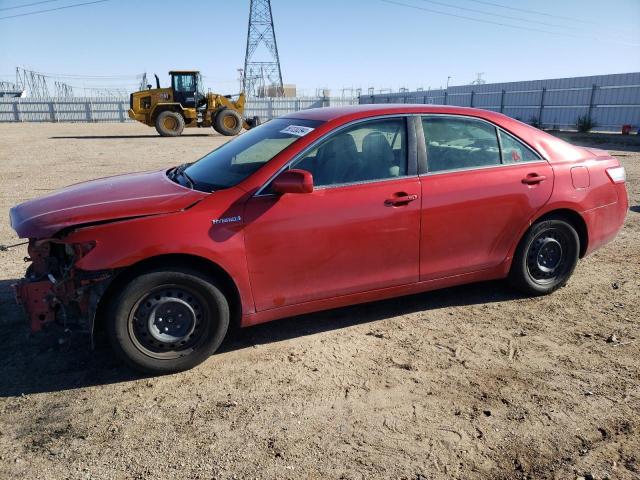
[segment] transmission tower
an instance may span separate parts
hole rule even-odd
[[[16,84],[21,88],[27,91],[31,97],[42,98],[49,97],[49,94],[46,76],[43,75],[36,72],[17,67],[16,70]]]
[[[283,96],[284,92],[283,84],[270,0],[250,0],[250,9],[245,60],[243,82],[243,90],[249,97],[261,96]],[[267,95],[267,88],[273,88],[272,95]]]
[[[146,72],[144,72],[141,77],[140,82],[139,90],[142,91],[147,89],[148,81]]]
[[[56,93],[56,97],[72,97],[74,96],[73,91],[73,87],[63,82],[61,82],[55,81],[54,84]]]
[[[477,77],[473,82],[472,80],[471,85],[482,85],[486,84],[486,79],[485,81],[482,77],[484,74],[484,72],[479,72],[478,74],[477,72]]]

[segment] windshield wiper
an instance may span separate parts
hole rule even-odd
[[[185,163],[177,167],[173,172],[173,178],[174,182],[176,177],[181,176],[187,181],[187,186],[192,189],[196,188],[195,187],[195,184],[191,177],[185,172],[186,168],[192,164],[190,163]]]

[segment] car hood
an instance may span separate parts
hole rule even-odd
[[[180,186],[169,179],[164,171],[159,171],[128,174],[94,180],[73,185],[42,197],[27,201],[14,207],[10,211],[11,225],[21,238],[47,238],[65,228],[79,225],[97,223],[120,219],[168,213],[181,210],[204,198],[208,194]]]

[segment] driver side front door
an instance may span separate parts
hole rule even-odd
[[[250,279],[257,311],[261,311],[328,298],[418,282],[419,272],[420,221],[420,181],[416,174],[415,158],[409,158],[409,143],[414,141],[415,135],[408,135],[407,118],[395,117],[361,122],[334,133],[292,163],[291,167],[305,169],[313,173],[315,186],[313,193],[274,195],[268,193],[254,197],[247,203],[245,213],[245,242]]]

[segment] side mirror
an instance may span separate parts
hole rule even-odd
[[[272,189],[274,192],[282,194],[289,193],[309,193],[313,192],[313,178],[311,173],[305,170],[297,169],[293,169],[282,172],[273,182]]]

